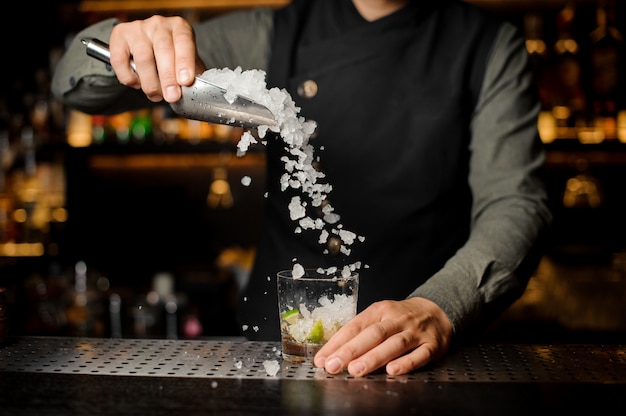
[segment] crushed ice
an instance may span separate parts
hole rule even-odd
[[[224,97],[231,103],[240,95],[267,107],[274,115],[277,122],[276,126],[259,126],[256,131],[260,139],[264,139],[268,131],[280,134],[288,154],[280,160],[284,163],[285,173],[281,176],[280,183],[283,191],[289,188],[298,189],[309,198],[305,201],[299,196],[294,196],[288,206],[291,219],[296,221],[295,233],[304,230],[318,230],[320,234],[318,241],[323,245],[328,239],[329,234],[336,234],[342,241],[341,252],[346,256],[350,254],[349,246],[358,238],[355,233],[345,230],[339,223],[340,217],[326,198],[333,188],[330,184],[317,182],[326,175],[315,169],[312,163],[314,159],[314,147],[308,142],[317,127],[315,122],[306,120],[298,115],[300,110],[286,90],[275,87],[268,89],[265,82],[266,75],[265,71],[253,69],[244,71],[240,66],[234,69],[226,68],[212,68],[205,71],[200,77],[226,90]],[[238,156],[246,153],[250,145],[259,142],[250,131],[244,131],[237,145]],[[322,207],[323,220],[310,218],[305,214],[308,203],[313,207]],[[327,230],[324,224],[334,224],[333,229]],[[359,241],[363,241],[364,237],[359,237]]]
[[[263,360],[263,365],[266,372],[269,376],[275,376],[278,372],[280,369],[280,365],[278,361],[276,360],[265,360],[264,362]]]

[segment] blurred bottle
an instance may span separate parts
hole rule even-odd
[[[574,28],[576,13],[576,6],[572,3],[568,3],[558,14],[556,20],[557,37],[554,46],[554,57],[553,66],[554,70],[553,87],[554,94],[553,111],[558,126],[564,129],[562,134],[572,138],[576,137],[575,127],[583,127],[586,123],[585,119],[586,101],[583,80],[583,69],[580,54],[580,46],[574,35]]]
[[[109,297],[109,309],[110,331],[110,336],[113,338],[120,338],[123,336],[122,323],[122,300],[120,295],[116,293],[112,293]]]
[[[531,12],[524,15],[524,32],[526,48],[530,57],[538,88],[543,107],[548,109],[552,107],[552,96],[550,88],[549,62],[550,56],[549,51],[544,36],[544,19],[542,13]]]
[[[554,141],[557,137],[556,120],[552,111],[554,104],[552,87],[551,56],[545,40],[544,25],[544,18],[542,14],[537,12],[530,12],[525,14],[523,23],[524,29],[525,45],[531,61],[542,108],[538,120],[538,128],[541,139],[545,144]]]
[[[623,93],[620,84],[620,74],[624,68],[623,63],[623,34],[616,28],[615,0],[599,0],[596,12],[596,28],[590,33],[591,43],[590,59],[592,73],[591,77],[592,111],[596,126],[602,130],[608,139],[617,139],[617,123],[619,110],[624,110]]]
[[[12,217],[11,219],[12,211],[12,200],[8,192],[4,189],[0,189],[0,244],[8,243],[13,241],[14,237],[13,226]]]
[[[21,307],[21,329],[25,335],[52,336],[63,334],[66,324],[64,295],[67,288],[64,280],[59,279],[53,271],[54,267],[51,267],[51,272],[47,277],[38,273],[31,274],[23,281],[23,288],[24,298]]]
[[[68,335],[82,337],[91,337],[89,336],[101,337],[106,335],[106,326],[104,318],[104,313],[103,300],[99,293],[98,288],[93,286],[88,278],[87,264],[83,261],[79,261],[75,264],[74,271],[74,284],[73,289],[69,291],[69,296],[68,305],[65,312],[68,330]]]
[[[134,142],[139,144],[143,144],[152,134],[153,127],[152,122],[152,114],[150,109],[143,109],[132,112],[132,119],[130,125],[130,134]]]
[[[116,143],[124,145],[129,143],[131,136],[131,123],[133,119],[133,113],[130,111],[126,111],[121,113],[109,116],[108,120],[111,127],[114,132]]]
[[[108,125],[107,117],[103,115],[94,115],[91,117],[92,143],[94,145],[101,145],[105,144],[109,136]]]
[[[14,235],[12,218],[13,206],[12,196],[9,187],[9,168],[11,164],[10,146],[8,130],[4,129],[0,133],[0,244],[14,241],[15,235]]]
[[[51,101],[52,95],[50,91],[50,72],[45,68],[39,68],[34,71],[34,78],[35,90],[33,93],[25,94],[26,105],[28,108],[30,125],[31,123],[35,135],[41,140],[45,142],[50,142],[54,127],[52,117]]]
[[[69,110],[67,119],[66,137],[67,143],[72,147],[78,148],[79,147],[86,147],[91,145],[93,133],[92,126],[92,117],[89,115],[76,110]]]
[[[159,272],[153,277],[151,290],[139,297],[136,304],[133,308],[134,332],[134,336],[141,338],[164,338],[174,339],[178,338],[178,317],[179,301],[174,291],[174,279],[173,275],[167,272]]]
[[[42,229],[45,225],[45,215],[42,217],[39,204],[41,191],[37,174],[36,146],[33,128],[29,125],[24,125],[21,131],[21,152],[22,164],[17,171],[14,172],[16,199],[13,214],[13,218],[18,229],[17,236],[17,242],[22,243],[34,243],[41,242],[42,238],[41,233]]]

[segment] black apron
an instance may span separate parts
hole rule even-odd
[[[280,191],[279,180],[285,169],[279,157],[284,154],[284,144],[280,138],[268,140],[267,151],[268,156],[266,214],[252,275],[238,307],[239,321],[246,329],[242,334],[251,339],[279,340],[279,331],[275,275],[278,270],[292,268],[294,260],[308,268],[339,266],[361,262],[358,311],[375,301],[385,299],[403,299],[441,267],[468,238],[472,195],[467,183],[469,158],[469,121],[480,89],[488,52],[498,27],[497,21],[475,8],[458,2],[412,2],[402,10],[375,22],[365,22],[349,0],[295,0],[292,4],[276,12],[272,53],[268,74],[268,85],[287,89],[301,110],[300,116],[317,121],[318,128],[311,140],[321,169],[332,186],[329,199],[345,228],[365,238],[350,245],[350,254],[325,254],[316,231],[294,232],[297,224],[289,218],[288,205],[294,191]]]

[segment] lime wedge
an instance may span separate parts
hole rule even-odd
[[[281,314],[281,318],[289,324],[291,325],[295,323],[299,318],[299,310],[296,308],[286,311]]]
[[[319,343],[322,342],[324,334],[324,330],[322,322],[322,320],[321,319],[316,321],[314,325],[308,334],[307,333],[306,340],[309,342],[315,343]]]

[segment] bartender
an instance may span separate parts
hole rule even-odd
[[[306,267],[331,267],[361,261],[358,315],[334,335],[315,357],[314,364],[333,374],[345,370],[359,377],[381,368],[391,375],[408,373],[443,357],[456,342],[462,342],[485,328],[523,292],[540,259],[543,239],[551,221],[542,174],[544,155],[536,128],[539,103],[522,36],[512,24],[463,1],[375,0],[296,0],[281,9],[259,8],[236,12],[192,25],[181,17],[156,17],[123,23],[109,18],[79,32],[57,67],[53,80],[53,91],[68,107],[92,114],[110,114],[181,99],[181,86],[190,85],[206,68],[239,68],[266,70],[268,87],[286,88],[300,108],[302,116],[318,124],[311,142],[319,156],[319,167],[332,187],[331,202],[346,228],[365,236],[365,241],[352,245],[349,252],[321,246],[314,236],[294,232],[287,205],[293,193],[280,191],[283,146],[279,140],[267,140],[267,192],[263,224],[251,277],[239,304],[238,318],[247,337],[257,340],[279,340],[275,272],[292,267],[294,259]],[[110,44],[111,67],[87,56],[81,38],[94,37]]]

